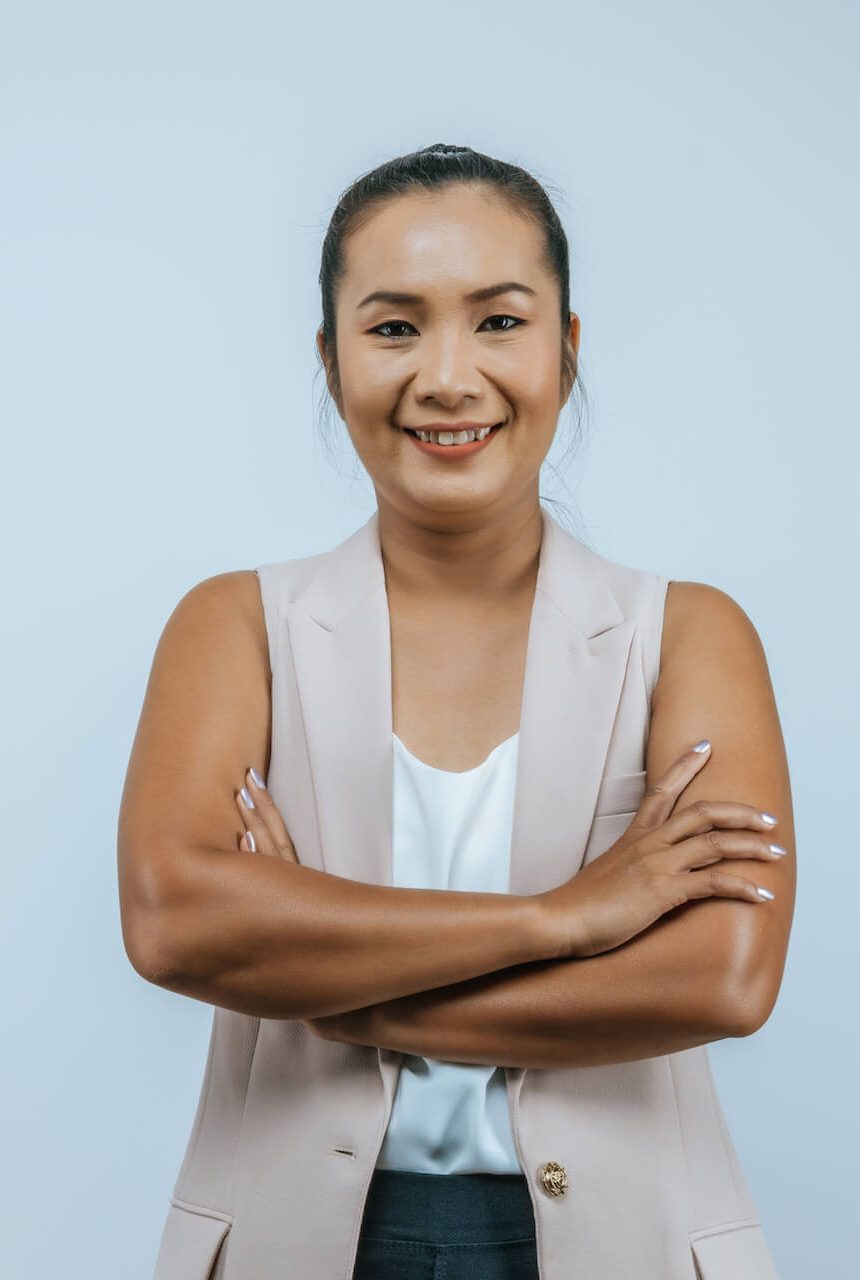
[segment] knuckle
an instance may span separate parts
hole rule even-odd
[[[709,845],[721,853],[723,852],[724,847],[724,843],[721,832],[717,829],[712,828],[705,833],[705,837]]]
[[[656,797],[663,798],[671,796],[673,793],[672,789],[661,779],[657,779],[646,790],[644,794],[646,798],[650,797],[652,798]]]
[[[710,820],[712,813],[710,806],[710,802],[702,799],[697,799],[691,806],[696,813],[700,818]]]

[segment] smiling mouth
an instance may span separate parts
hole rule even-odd
[[[487,434],[483,439],[487,439],[505,425],[505,422],[500,422],[493,425]],[[465,441],[460,444],[453,441],[445,447],[455,448],[462,447],[467,444],[481,442],[474,438],[469,441]],[[408,434],[412,436],[416,439],[421,440],[416,429],[408,428],[401,428]],[[437,438],[433,443],[438,443],[438,434],[447,434],[443,432],[434,432]]]

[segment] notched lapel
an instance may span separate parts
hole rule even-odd
[[[510,859],[509,892],[525,896],[547,891],[570,879],[582,865],[632,642],[633,623],[625,619],[603,576],[599,558],[565,531],[542,508],[543,534],[524,673]],[[379,885],[392,884],[393,729],[389,611],[378,531],[378,512],[324,558],[319,572],[286,610],[296,681],[296,703],[291,709],[303,726],[320,839],[312,864],[332,874]],[[377,1057],[385,1098],[385,1123],[390,1115],[404,1054],[379,1047]],[[506,1068],[506,1086],[514,1128],[525,1068]]]
[[[570,879],[582,865],[630,651],[635,624],[625,618],[601,571],[601,559],[566,531],[542,508],[543,534],[534,603],[530,622],[522,699],[510,865],[509,892],[526,895],[546,891]],[[331,873],[375,884],[392,884],[393,719],[392,706],[390,621],[376,514],[323,558],[319,571],[286,612],[320,832],[320,867]]]
[[[287,616],[302,720],[315,796],[320,842],[319,867],[329,873],[379,885],[392,883],[392,827],[393,771],[390,630],[382,561],[374,516],[344,542],[331,551],[306,590],[288,607]]]
[[[595,637],[582,636],[542,593],[536,593],[524,682],[510,862],[509,892],[526,896],[546,891],[568,881],[581,867],[593,819],[611,733],[623,685],[633,633],[633,624],[622,620]]]
[[[569,880],[581,867],[593,819],[607,752],[624,681],[635,625],[624,616],[603,575],[600,557],[583,545],[544,512],[544,534],[526,657],[510,865],[510,892],[526,895],[547,891]]]

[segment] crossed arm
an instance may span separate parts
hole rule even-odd
[[[387,1048],[440,1060],[517,1067],[591,1066],[657,1056],[748,1031],[729,995],[722,945],[700,947],[694,965],[689,960],[691,928],[708,928],[702,915],[694,921],[692,911],[712,904],[703,901],[687,905],[688,916],[664,920],[621,947],[594,957],[529,963],[448,987],[438,988],[363,1008],[307,1021],[313,1031],[324,1038]],[[756,904],[737,902],[737,912],[756,911]]]
[[[230,783],[245,761],[266,759],[270,712],[267,643],[253,574],[237,573],[203,583],[175,613],[160,642],[129,767],[120,818],[119,861],[123,932],[130,959],[142,976],[175,990],[266,1017],[304,1018],[308,1008],[339,1010],[307,1021],[318,1035],[451,1061],[508,1066],[598,1065],[670,1053],[726,1036],[750,1034],[766,1021],[778,996],[791,924],[795,885],[794,840],[788,772],[779,721],[762,646],[748,616],[725,593],[702,584],[673,581],[667,594],[659,677],[652,701],[645,771],[649,787],[689,744],[707,736],[714,745],[707,764],[684,789],[675,811],[703,799],[749,802],[778,816],[777,837],[789,853],[777,861],[732,859],[731,870],[772,890],[774,900],[700,899],[678,906],[622,946],[587,959],[542,959],[548,949],[524,944],[506,924],[510,908],[495,895],[480,895],[484,927],[463,934],[465,898],[440,913],[437,898],[419,893],[399,919],[384,955],[399,957],[415,931],[410,912],[420,908],[427,946],[411,967],[422,978],[439,951],[439,987],[415,990],[408,963],[379,977],[380,952],[346,982],[324,936],[329,917],[358,954],[367,955],[366,932],[386,927],[376,902],[360,902],[359,924],[350,911],[364,887],[355,882],[328,893],[326,911],[306,930],[328,970],[317,992],[297,1002],[286,978],[306,957],[283,920],[297,918],[296,902],[283,902],[286,878],[258,874],[247,890],[248,913],[237,908],[233,866],[243,864],[233,843],[240,818]],[[311,911],[322,874],[305,867],[300,888]],[[197,895],[203,882],[223,913],[200,912]],[[387,998],[358,1008],[370,991]],[[224,780],[212,802],[212,775]]]
[[[646,766],[649,787],[687,744],[707,735],[714,747],[708,766],[688,785],[675,811],[701,799],[737,800],[759,806],[778,816],[777,838],[789,851],[777,864],[732,859],[731,871],[771,889],[776,898],[759,903],[723,898],[700,899],[683,905],[622,946],[596,956],[523,964],[464,982],[309,1021],[312,1031],[324,1037],[456,1062],[529,1067],[602,1065],[671,1053],[728,1036],[750,1035],[770,1016],[781,983],[793,911],[795,884],[794,834],[789,776],[781,730],[764,652],[751,620],[729,596],[702,583],[672,582],[667,595],[660,677],[654,692]]]

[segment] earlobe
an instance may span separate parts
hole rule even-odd
[[[338,390],[332,372],[327,354],[327,350],[322,325],[317,329],[316,340],[317,349],[324,369],[327,389],[337,409],[339,415],[343,418]]]
[[[564,365],[562,377],[562,391],[560,409],[566,404],[572,391],[576,379],[578,364],[577,353],[570,343],[566,341],[564,353]]]

